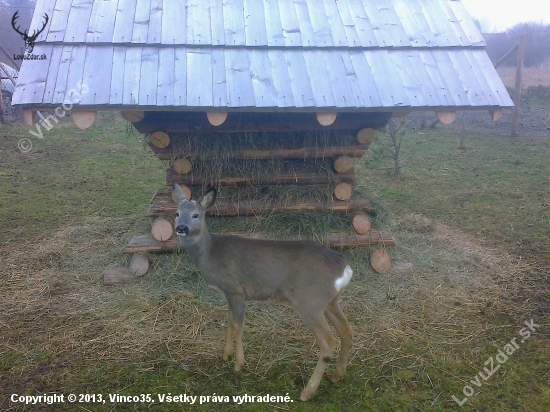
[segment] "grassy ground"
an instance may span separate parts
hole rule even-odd
[[[316,397],[309,402],[233,403],[232,395],[287,395],[296,400],[317,359],[315,340],[290,310],[274,305],[249,305],[245,330],[245,371],[235,376],[231,362],[221,361],[225,329],[223,302],[206,289],[195,267],[183,256],[152,256],[152,271],[137,285],[105,288],[100,277],[104,267],[125,265],[129,258],[119,253],[131,233],[146,232],[150,223],[144,216],[153,191],[164,184],[163,167],[145,148],[137,135],[127,135],[124,122],[108,116],[85,132],[65,123],[46,133],[43,140],[32,139],[34,149],[23,155],[17,148],[18,139],[29,136],[27,126],[18,125],[0,128],[0,329],[0,404],[2,410],[189,410],[188,403],[158,403],[157,394],[229,397],[229,403],[205,402],[197,410],[402,411],[434,411],[460,409],[453,394],[466,410],[495,411],[550,411],[549,273],[550,269],[550,140],[544,139],[511,138],[486,135],[468,136],[462,148],[457,131],[410,131],[403,147],[404,174],[399,178],[390,177],[384,169],[392,165],[380,154],[385,139],[381,136],[357,166],[360,177],[357,188],[367,193],[379,210],[377,225],[391,231],[398,244],[390,252],[394,261],[413,262],[413,274],[376,275],[368,266],[368,249],[345,250],[355,273],[341,304],[356,332],[347,376],[338,386],[323,380]],[[106,402],[29,406],[9,402],[12,394],[37,395],[44,394],[102,394]],[[134,395],[151,394],[155,404],[111,401],[107,394]],[[516,348],[492,376],[487,376],[492,356],[495,368],[505,349]],[[526,339],[525,321],[533,319],[537,333]],[[283,216],[266,222],[271,225],[284,225],[294,218]],[[250,227],[265,227],[266,220],[252,218]],[[315,223],[317,217],[309,215],[300,220]],[[504,347],[515,337],[518,347]],[[209,223],[220,227],[220,218]]]

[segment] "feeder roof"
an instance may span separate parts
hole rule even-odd
[[[56,106],[67,100],[77,105],[96,109],[117,108],[137,108],[147,110],[267,110],[288,111],[307,110],[362,111],[463,109],[513,106],[512,102],[485,51],[485,42],[460,1],[456,0],[226,0],[60,0],[54,1],[38,0],[29,32],[42,27],[44,12],[50,17],[45,29],[37,38],[33,53],[44,60],[24,60],[13,100],[14,104],[38,107]]]

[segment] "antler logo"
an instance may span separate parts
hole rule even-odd
[[[32,53],[34,48],[34,44],[37,38],[44,29],[47,24],[49,20],[49,16],[45,13],[44,16],[44,20],[42,28],[38,30],[34,30],[31,36],[28,35],[28,30],[21,32],[19,27],[20,26],[16,27],[16,21],[19,16],[17,10],[12,18],[11,23],[13,28],[17,33],[21,35],[26,45],[25,49],[27,53]]]

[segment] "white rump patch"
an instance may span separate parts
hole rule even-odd
[[[352,276],[352,271],[350,267],[351,266],[346,266],[341,277],[335,280],[335,287],[337,291],[338,292],[342,290],[343,288],[347,286]]]

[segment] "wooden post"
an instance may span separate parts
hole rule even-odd
[[[3,99],[2,92],[1,81],[1,77],[0,79],[0,123],[4,123],[3,108]]]
[[[521,105],[522,77],[523,63],[524,65],[525,46],[526,34],[522,34],[520,38],[519,43],[517,58],[517,62],[515,84],[514,103],[515,105],[513,111],[511,136],[516,137],[520,134],[518,133],[519,123],[519,109]]]

